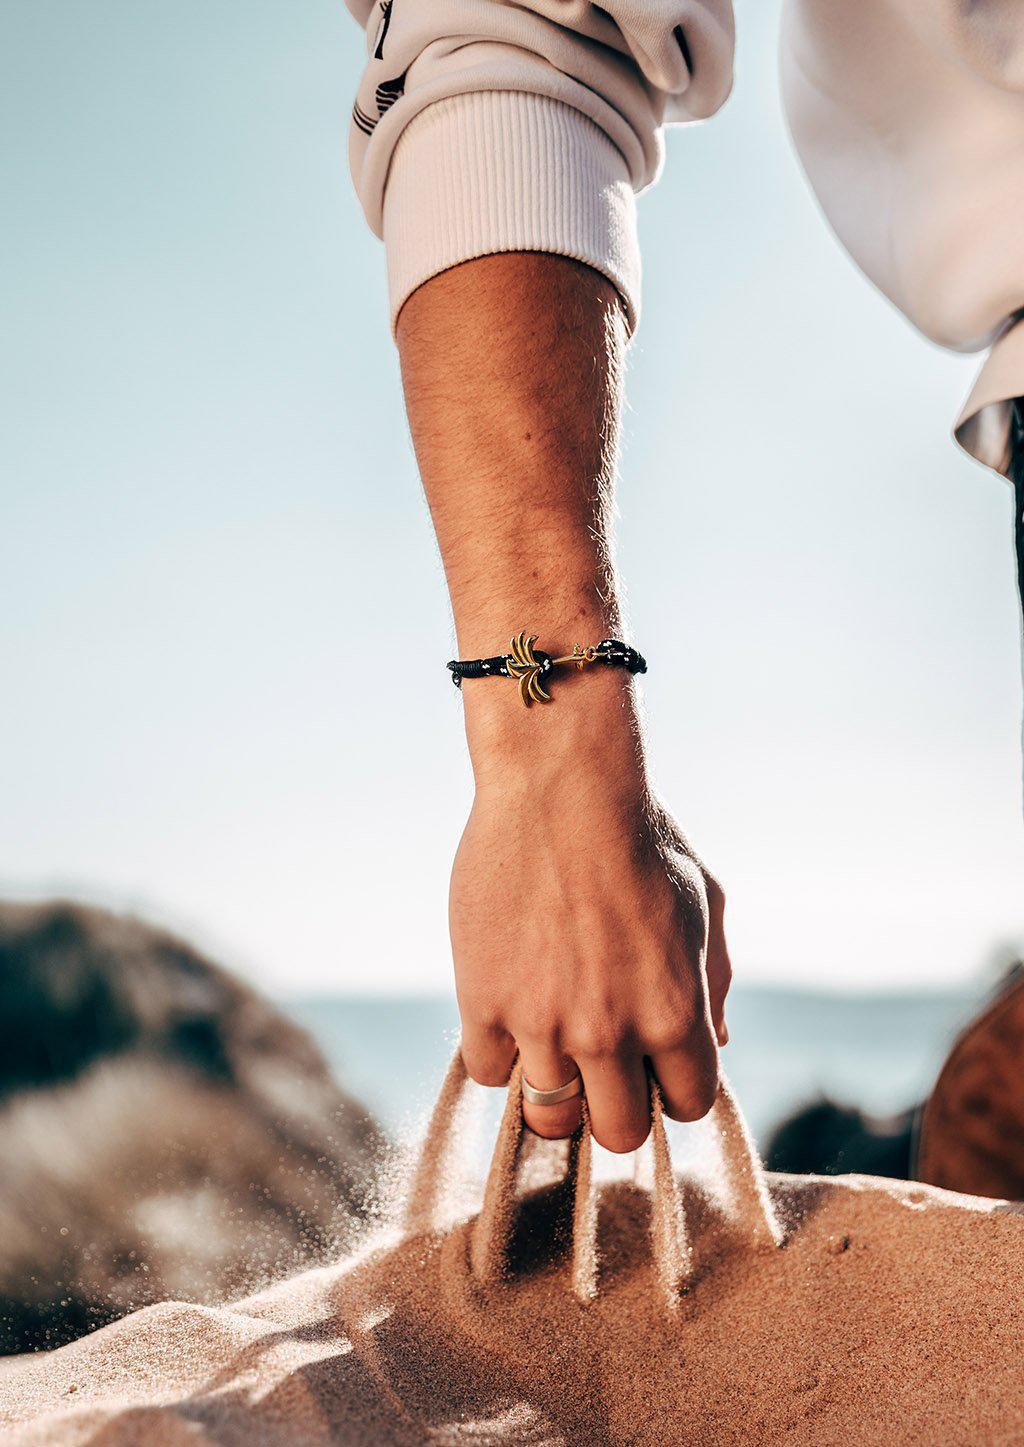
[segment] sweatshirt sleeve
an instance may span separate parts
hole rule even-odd
[[[603,7],[575,0],[348,0],[349,7],[367,31],[367,62],[354,104],[350,130],[350,162],[357,193],[372,230],[385,241],[392,325],[408,295],[431,276],[473,257],[508,251],[542,251],[577,258],[606,275],[621,293],[631,329],[639,318],[640,263],[634,196],[657,179],[662,163],[664,123],[701,120],[720,108],[731,88],[733,44],[732,0],[609,0]]]

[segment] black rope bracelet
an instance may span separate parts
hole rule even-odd
[[[648,664],[639,652],[616,639],[606,639],[595,645],[576,645],[572,653],[561,657],[555,657],[535,647],[538,635],[529,636],[522,632],[511,639],[509,654],[482,659],[449,661],[447,667],[451,672],[454,685],[461,688],[463,678],[508,677],[518,680],[520,697],[527,706],[533,701],[548,702],[551,697],[542,683],[557,666],[573,666],[580,670],[597,663],[623,668],[631,674],[646,673]]]

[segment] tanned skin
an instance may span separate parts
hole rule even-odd
[[[524,708],[515,683],[492,679],[466,680],[462,689],[476,795],[451,873],[450,924],[466,1066],[473,1079],[491,1087],[506,1083],[518,1049],[530,1084],[551,1090],[582,1072],[594,1137],[614,1152],[635,1149],[648,1135],[650,1112],[644,1061],[652,1066],[672,1117],[688,1121],[705,1115],[715,1096],[731,967],[723,933],[724,897],[651,789],[634,685],[623,670],[597,666],[582,672],[559,668],[551,683],[552,702]],[[451,595],[460,658],[505,652],[511,635],[525,629],[553,656],[623,632],[611,546],[612,501],[620,425],[625,326],[618,294],[607,280],[583,264],[546,254],[510,253],[467,262],[430,280],[410,296],[399,316],[398,339],[409,422]],[[568,1136],[580,1122],[579,1099],[554,1107],[523,1106],[526,1123],[544,1137]]]

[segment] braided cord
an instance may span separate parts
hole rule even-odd
[[[555,667],[570,666],[581,669],[596,663],[623,668],[632,675],[647,672],[647,662],[639,652],[617,639],[606,639],[597,644],[585,647],[577,646],[572,654],[557,658],[535,647],[536,637],[521,633],[513,638],[509,654],[470,660],[452,660],[447,663],[455,687],[461,687],[464,678],[502,677],[519,679],[525,702],[528,696],[537,701],[546,701],[548,697],[542,685]]]

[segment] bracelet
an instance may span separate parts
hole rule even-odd
[[[446,666],[451,672],[454,685],[461,688],[463,678],[508,677],[518,680],[520,697],[527,707],[532,701],[543,702],[552,701],[541,681],[557,666],[570,665],[580,670],[596,662],[624,668],[631,674],[646,673],[647,661],[634,649],[615,639],[607,639],[595,645],[575,645],[571,654],[556,658],[534,647],[539,635],[527,636],[523,631],[511,639],[509,654],[474,660],[451,660]]]

